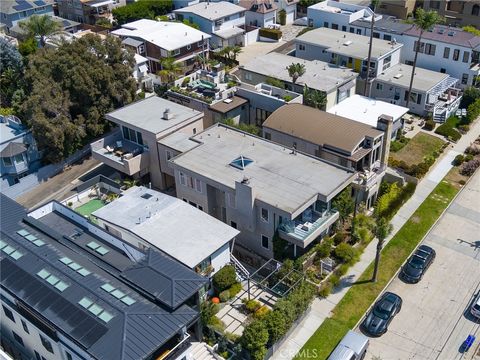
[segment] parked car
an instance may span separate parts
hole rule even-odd
[[[361,360],[365,358],[366,353],[369,343],[369,339],[363,335],[350,330],[344,337],[330,355],[327,360]]]
[[[479,292],[470,309],[471,314],[476,317],[480,319],[480,292]]]
[[[400,312],[402,304],[402,299],[396,294],[389,292],[385,292],[381,297],[374,305],[367,315],[362,324],[362,329],[368,334],[372,336],[381,336],[387,331],[390,323],[396,315]]]
[[[416,283],[420,281],[424,274],[435,258],[436,255],[435,250],[430,247],[425,245],[421,245],[409,259],[402,269],[401,276],[404,281],[410,283]]]

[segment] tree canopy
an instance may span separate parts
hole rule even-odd
[[[14,45],[10,44],[6,39],[0,37],[0,103],[2,107],[11,107],[16,92],[22,87],[23,81],[23,71],[24,67],[22,57]]]
[[[25,72],[26,90],[26,97],[21,107],[22,116],[31,127],[41,149],[45,150],[44,159],[51,162],[57,162],[71,154],[94,137],[101,135],[108,128],[108,124],[104,119],[105,114],[132,101],[135,95],[136,85],[132,75],[134,62],[133,55],[123,50],[119,39],[109,36],[104,40],[92,34],[69,43],[64,43],[56,49],[47,48],[41,49],[29,57],[28,67]]]
[[[155,19],[160,16],[163,15],[172,10],[173,6],[172,0],[140,0],[127,5],[116,8],[112,10],[113,17],[118,25],[122,25],[126,23],[142,19]]]
[[[48,15],[33,15],[26,20],[19,22],[20,28],[25,31],[28,37],[40,37],[40,46],[44,47],[48,36],[60,30],[62,28],[58,22],[54,21],[52,17]]]

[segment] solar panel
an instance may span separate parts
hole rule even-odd
[[[76,271],[81,275],[85,277],[86,276],[90,274],[91,272],[84,268],[82,268]]]
[[[43,1],[41,0],[36,0],[32,2],[34,3],[34,4],[38,6],[43,6],[47,4]]]

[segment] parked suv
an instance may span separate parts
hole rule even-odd
[[[480,318],[480,290],[470,309],[471,314],[476,317],[479,318]]]
[[[426,271],[433,261],[436,255],[435,251],[430,247],[425,245],[421,245],[409,259],[402,269],[401,276],[404,281],[410,283],[416,283],[420,281]]]

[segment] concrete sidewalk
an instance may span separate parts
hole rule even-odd
[[[365,249],[360,259],[347,273],[341,280],[340,284],[327,299],[323,299],[317,298],[313,301],[310,315],[303,320],[295,330],[290,337],[271,358],[275,360],[283,360],[292,359],[314,333],[324,320],[330,316],[331,312],[344,296],[350,287],[360,276],[374,259],[376,251],[376,242],[374,239]],[[399,210],[392,220],[393,229],[392,233],[385,241],[385,246],[390,240],[413,214],[453,166],[452,162],[456,155],[463,152],[480,134],[480,120],[477,118],[476,122],[472,125],[470,131],[460,139],[460,141],[456,144],[449,146],[444,154],[430,170],[429,172],[418,184],[414,194]]]

